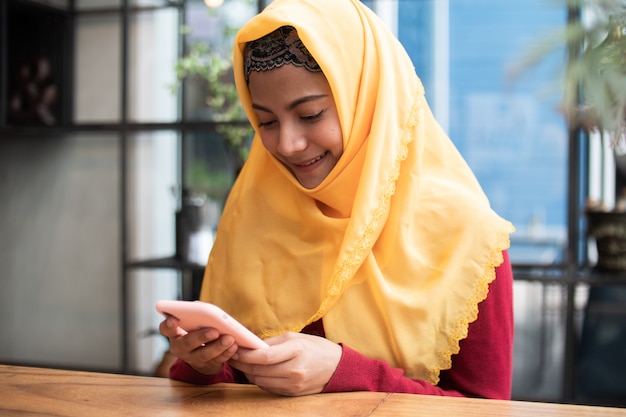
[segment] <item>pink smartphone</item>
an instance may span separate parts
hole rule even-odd
[[[215,328],[222,334],[228,334],[233,336],[238,346],[243,348],[256,349],[269,347],[269,345],[232,317],[217,306],[212,304],[199,301],[161,300],[156,303],[156,310],[165,317],[173,317],[179,321],[178,326],[187,332],[203,328]]]

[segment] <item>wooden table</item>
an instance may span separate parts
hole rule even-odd
[[[626,416],[626,409],[525,402],[440,397],[416,395],[359,392],[313,395],[293,398],[274,395],[249,385],[219,384],[208,386],[198,386],[157,378],[0,365],[0,416],[61,416],[65,417],[118,416],[130,417],[135,416],[166,417],[205,416],[304,416],[309,417],[356,416],[389,417],[416,416],[456,417],[463,416],[494,416],[607,417]]]

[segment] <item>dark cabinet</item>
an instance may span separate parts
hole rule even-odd
[[[2,93],[3,105],[3,123],[12,126],[52,126],[70,123],[72,91],[72,19],[69,11],[32,2],[13,0],[6,0],[3,5],[2,55],[6,64],[2,67],[3,81]]]

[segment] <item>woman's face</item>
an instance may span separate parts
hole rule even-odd
[[[258,130],[264,147],[292,173],[303,187],[311,189],[319,185],[333,169],[343,152],[343,140],[336,107],[329,84],[321,72],[313,73],[304,68],[288,64],[271,70],[260,72],[251,72],[249,80],[249,87],[253,107],[259,121]]]

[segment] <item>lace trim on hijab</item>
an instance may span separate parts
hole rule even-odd
[[[418,87],[415,94],[415,98],[407,123],[400,140],[400,147],[396,160],[385,185],[384,192],[380,194],[378,206],[374,211],[373,215],[355,249],[343,261],[330,281],[329,296],[322,299],[319,309],[303,327],[294,327],[286,331],[298,332],[305,326],[321,318],[331,297],[339,295],[343,286],[352,276],[361,264],[364,257],[371,249],[376,232],[380,225],[380,221],[387,211],[391,197],[395,191],[395,184],[400,174],[400,164],[408,157],[408,145],[413,141],[412,131],[418,124],[424,98],[422,88]],[[268,331],[262,331],[259,337],[264,338],[276,336],[280,332]]]
[[[249,78],[252,71],[261,72],[280,67],[287,64],[291,64],[299,67],[303,67],[312,72],[321,72],[322,70],[298,36],[297,31],[292,26],[284,26],[258,39],[247,43],[244,52],[244,73],[246,82],[249,82]]]
[[[341,264],[331,280],[329,291],[329,296],[323,299],[319,308],[312,321],[319,319],[325,310],[330,298],[339,295],[345,282],[349,280],[361,264],[366,253],[370,251],[382,218],[388,209],[391,198],[395,192],[395,185],[400,173],[400,165],[408,157],[408,146],[414,138],[411,133],[418,124],[424,100],[422,89],[419,87],[406,125],[401,136],[399,151],[396,160],[387,180],[385,187],[379,198],[379,202],[365,231],[354,249]],[[442,370],[451,368],[451,356],[460,352],[459,342],[467,337],[469,324],[475,321],[478,316],[478,304],[487,298],[489,284],[496,279],[496,267],[502,264],[504,260],[502,252],[510,246],[509,234],[513,232],[514,228],[510,223],[506,222],[510,225],[503,230],[492,248],[485,263],[483,272],[475,285],[473,293],[468,299],[464,315],[458,320],[447,341],[447,345],[442,348],[437,357],[437,364],[434,368],[428,369],[425,379],[435,385],[439,382],[439,375]]]
[[[484,271],[475,285],[473,293],[467,300],[465,314],[457,322],[447,341],[447,346],[440,351],[437,359],[438,367],[428,370],[429,374],[425,379],[435,385],[439,382],[439,375],[441,371],[452,367],[451,355],[459,353],[460,349],[459,343],[468,336],[469,324],[477,320],[479,311],[478,304],[487,298],[489,284],[495,280],[496,276],[496,268],[502,264],[504,260],[502,252],[510,247],[510,239],[509,234],[515,230],[509,222],[509,226],[503,230],[492,248],[488,258],[484,266]]]
[[[330,283],[329,294],[331,297],[339,295],[345,282],[348,282],[362,262],[365,256],[371,249],[374,243],[374,237],[380,226],[380,221],[388,210],[391,198],[395,192],[395,186],[400,173],[400,165],[408,157],[408,146],[413,140],[412,132],[418,124],[424,99],[422,87],[417,87],[415,94],[415,99],[410,112],[408,120],[400,139],[400,145],[397,157],[384,186],[384,190],[379,197],[377,208],[373,212],[372,217],[353,251],[341,263],[337,271],[331,279]],[[316,317],[325,310],[330,297],[325,297],[322,301]]]

